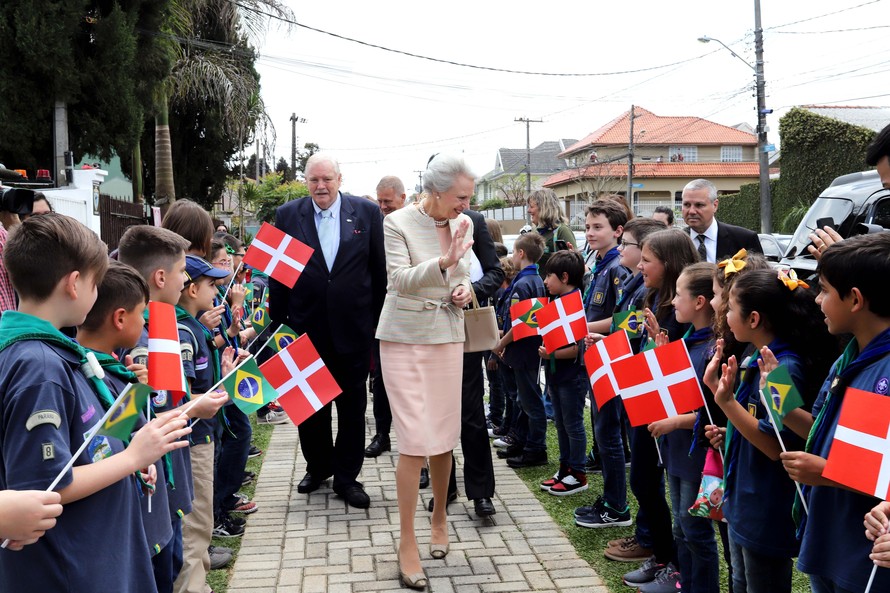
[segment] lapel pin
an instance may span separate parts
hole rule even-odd
[[[346,220],[348,223],[352,223],[352,219],[348,219],[348,217]]]

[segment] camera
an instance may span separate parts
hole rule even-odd
[[[0,187],[0,212],[8,212],[20,215],[31,215],[33,208],[33,204],[35,197],[35,191],[29,189],[17,188],[4,188]]]

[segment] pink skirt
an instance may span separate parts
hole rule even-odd
[[[457,446],[461,430],[461,401],[463,354],[463,342],[428,345],[404,344],[380,340],[381,370],[392,414],[399,453],[415,456],[433,456],[451,451]]]

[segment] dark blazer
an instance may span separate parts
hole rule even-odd
[[[477,297],[481,301],[490,299],[500,289],[504,279],[504,273],[495,249],[494,243],[488,230],[484,215],[466,208],[463,212],[473,221],[473,244],[472,248],[481,265],[484,276],[473,284],[473,289]]]
[[[745,228],[717,221],[718,226],[716,252],[717,262],[732,256],[743,248],[749,251],[764,253],[756,232],[749,230]]]
[[[375,204],[361,198],[340,193],[340,246],[332,270],[328,271],[320,245],[314,218],[315,212],[311,196],[291,201],[277,208],[275,226],[316,250],[292,290],[270,278],[270,315],[273,321],[286,324],[298,333],[307,333],[320,353],[352,353],[370,350],[386,289],[386,275],[381,212]]]

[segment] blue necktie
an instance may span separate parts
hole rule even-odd
[[[337,231],[335,221],[330,210],[323,210],[321,213],[321,220],[319,224],[318,233],[320,243],[328,270],[331,271],[334,261],[334,255],[335,243],[337,236]]]

